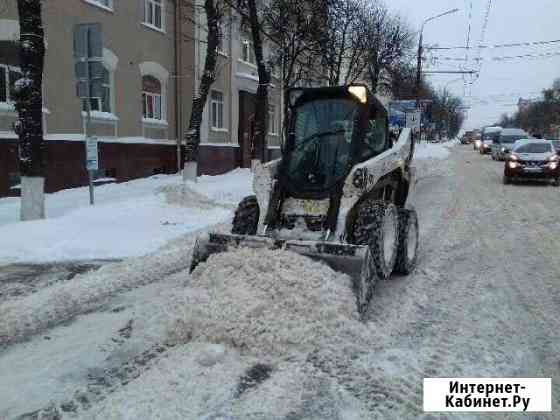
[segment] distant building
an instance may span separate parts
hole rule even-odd
[[[258,78],[254,48],[250,29],[237,13],[232,11],[225,14],[221,24],[222,39],[219,50],[216,79],[211,88],[207,105],[204,110],[201,134],[200,157],[200,165],[204,173],[217,174],[238,167],[251,167],[251,139],[253,134]],[[279,155],[280,151],[282,97],[281,93],[283,88],[278,72],[273,69],[269,89],[268,126],[267,145],[264,159],[270,159]],[[206,34],[204,30],[206,18],[202,12],[203,8],[199,7],[200,14],[196,15],[195,37],[195,71],[196,89],[198,86],[204,66],[206,49]],[[266,60],[273,51],[272,46],[263,39],[264,56]]]

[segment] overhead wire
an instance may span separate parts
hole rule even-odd
[[[553,44],[560,43],[560,39],[554,39],[556,40],[541,41],[523,42],[507,43],[503,44],[487,45],[480,45],[476,48],[483,49],[509,48],[516,47],[520,47],[537,46]],[[465,46],[451,46],[445,47],[435,46],[431,47],[429,46],[424,48],[427,50],[444,50],[463,49],[468,48]]]
[[[560,56],[560,51],[555,51],[551,52],[538,54],[526,54],[507,56],[497,56],[485,58],[477,58],[473,60],[477,61],[501,61],[523,59],[527,59],[550,58]],[[453,57],[433,57],[433,60],[452,61],[458,61],[462,62],[467,61],[463,58]]]

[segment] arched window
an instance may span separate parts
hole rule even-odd
[[[160,81],[152,76],[146,75],[142,77],[142,95],[143,117],[147,119],[163,120],[162,105],[162,87]]]

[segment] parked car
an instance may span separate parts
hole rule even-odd
[[[493,142],[493,140],[489,138],[485,138],[487,139],[483,139],[480,145],[479,150],[480,154],[490,154]]]
[[[529,134],[522,129],[512,128],[506,128],[501,131],[499,136],[494,140],[491,150],[493,160],[498,160],[500,161],[505,160],[506,156],[511,150],[515,142],[522,139],[529,139]]]
[[[477,145],[475,141],[475,150],[479,150],[483,154],[489,153],[491,149],[490,149],[492,144],[497,137],[499,137],[502,128],[498,126],[491,127],[487,127],[483,128],[481,134],[481,139]],[[483,147],[483,144],[489,145]]]
[[[461,144],[466,145],[473,143],[475,135],[474,131],[467,131],[461,138]]]
[[[557,154],[560,155],[560,140],[550,140]]]
[[[555,186],[560,186],[560,158],[550,141],[539,139],[529,139],[516,142],[513,150],[509,153],[505,163],[503,180],[504,184],[510,184],[513,180],[524,179],[535,179],[552,180]]]

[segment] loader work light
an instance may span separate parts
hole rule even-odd
[[[348,89],[349,93],[350,93],[356,97],[361,103],[365,104],[367,101],[367,91],[365,86],[350,86]]]

